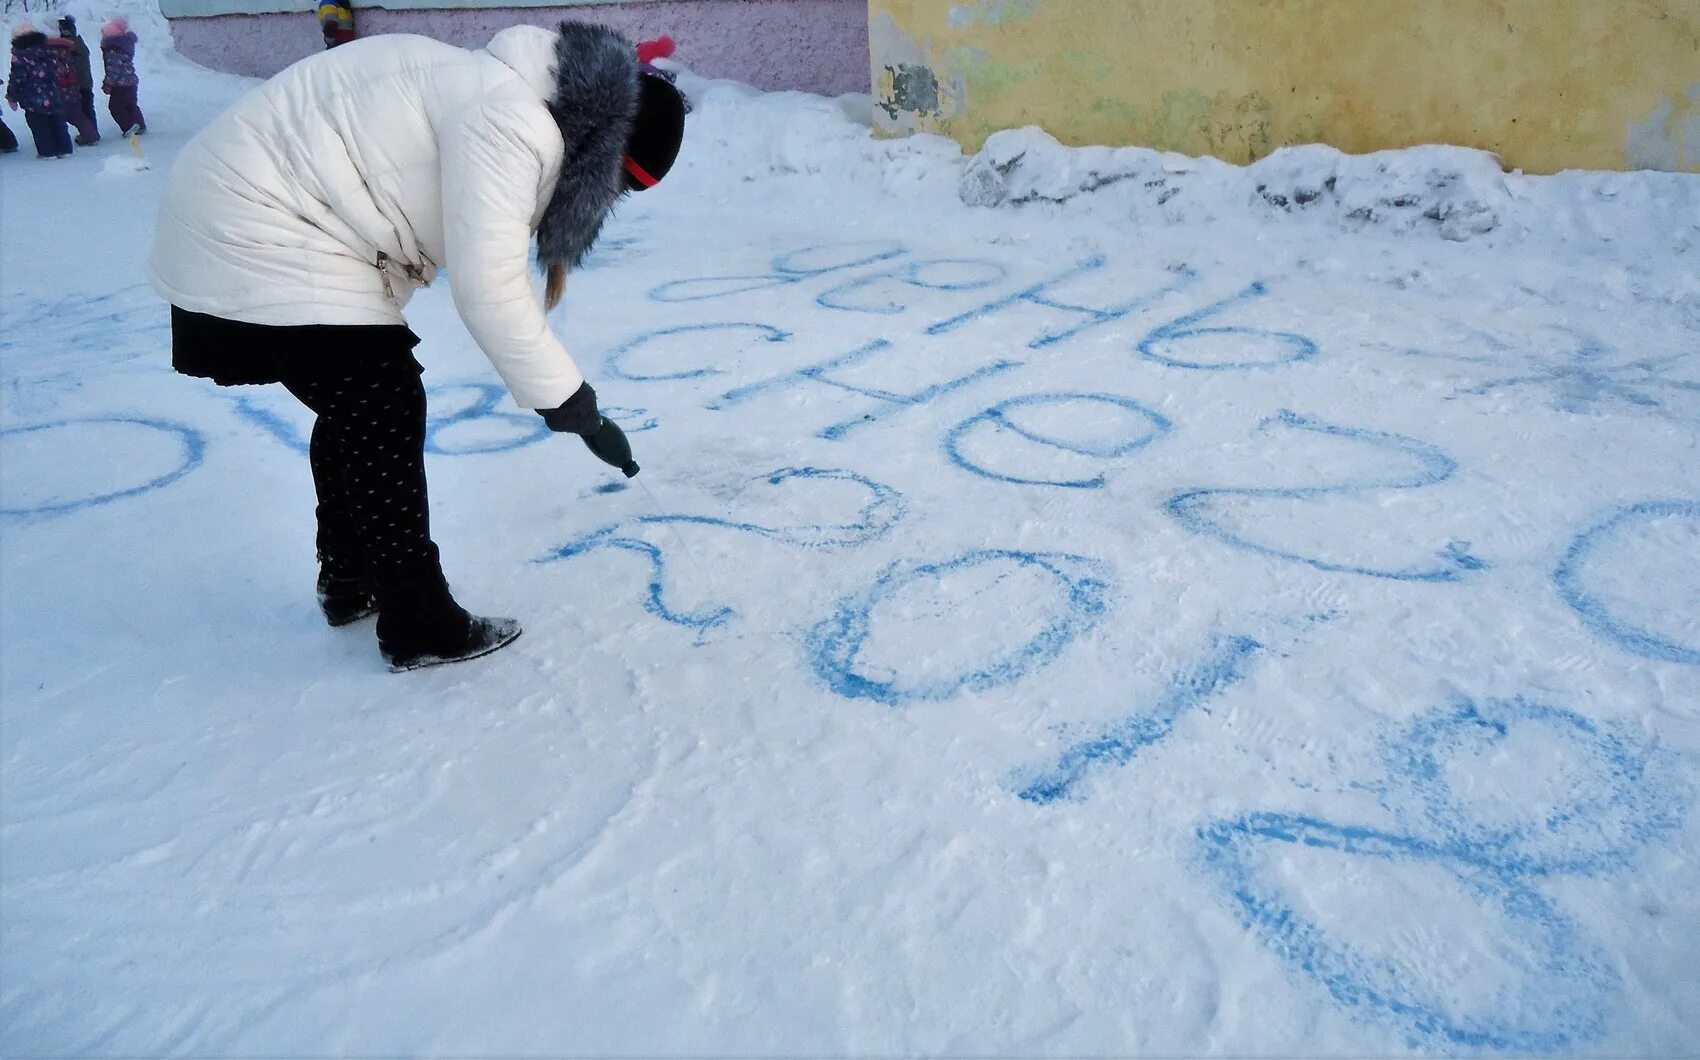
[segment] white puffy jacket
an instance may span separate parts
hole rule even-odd
[[[527,263],[531,240],[563,172],[564,135],[545,100],[560,100],[556,70],[560,33],[522,25],[499,32],[484,50],[471,51],[410,34],[372,37],[302,60],[245,96],[193,138],[176,160],[162,204],[148,271],[153,288],[173,304],[190,311],[258,324],[400,324],[406,300],[444,266],[457,311],[522,408],[553,408],[575,393],[584,376],[550,329]]]

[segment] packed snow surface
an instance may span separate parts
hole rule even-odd
[[[626,200],[553,319],[644,466],[632,484],[507,399],[438,283],[409,307],[430,392],[433,527],[457,596],[476,612],[521,617],[524,637],[486,660],[399,676],[384,672],[369,625],[327,630],[315,606],[308,415],[277,387],[222,389],[169,371],[167,311],[139,279],[158,197],[182,142],[249,84],[175,58],[158,12],[135,8],[148,137],[107,143],[56,163],[22,152],[0,159],[0,782],[0,1051],[8,1055],[524,1055],[1697,1054],[1700,1046],[1700,314],[1700,178],[1660,174],[1509,175],[1482,153],[1432,147],[1360,157],[1303,147],[1243,168],[1138,149],[1065,149],[1036,129],[1000,134],[972,159],[940,139],[872,140],[865,99],[769,94],[681,75],[696,107],[681,162],[661,188]]]

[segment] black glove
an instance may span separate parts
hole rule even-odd
[[[548,427],[554,431],[572,433],[587,436],[595,433],[600,427],[602,419],[597,406],[595,391],[588,383],[583,383],[570,397],[557,408],[536,410],[544,419]]]

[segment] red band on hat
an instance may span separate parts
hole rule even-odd
[[[625,171],[633,177],[642,187],[647,188],[653,187],[658,183],[658,179],[647,172],[630,156],[626,156],[623,162]]]

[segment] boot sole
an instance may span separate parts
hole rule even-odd
[[[421,656],[404,663],[388,663],[388,670],[393,673],[401,673],[434,666],[472,660],[486,656],[514,642],[524,630],[516,627],[512,635],[469,654],[444,657],[440,656]]]
[[[375,604],[358,612],[340,619],[333,619],[328,615],[324,616],[330,628],[341,628],[361,621],[377,614],[378,609]]]

